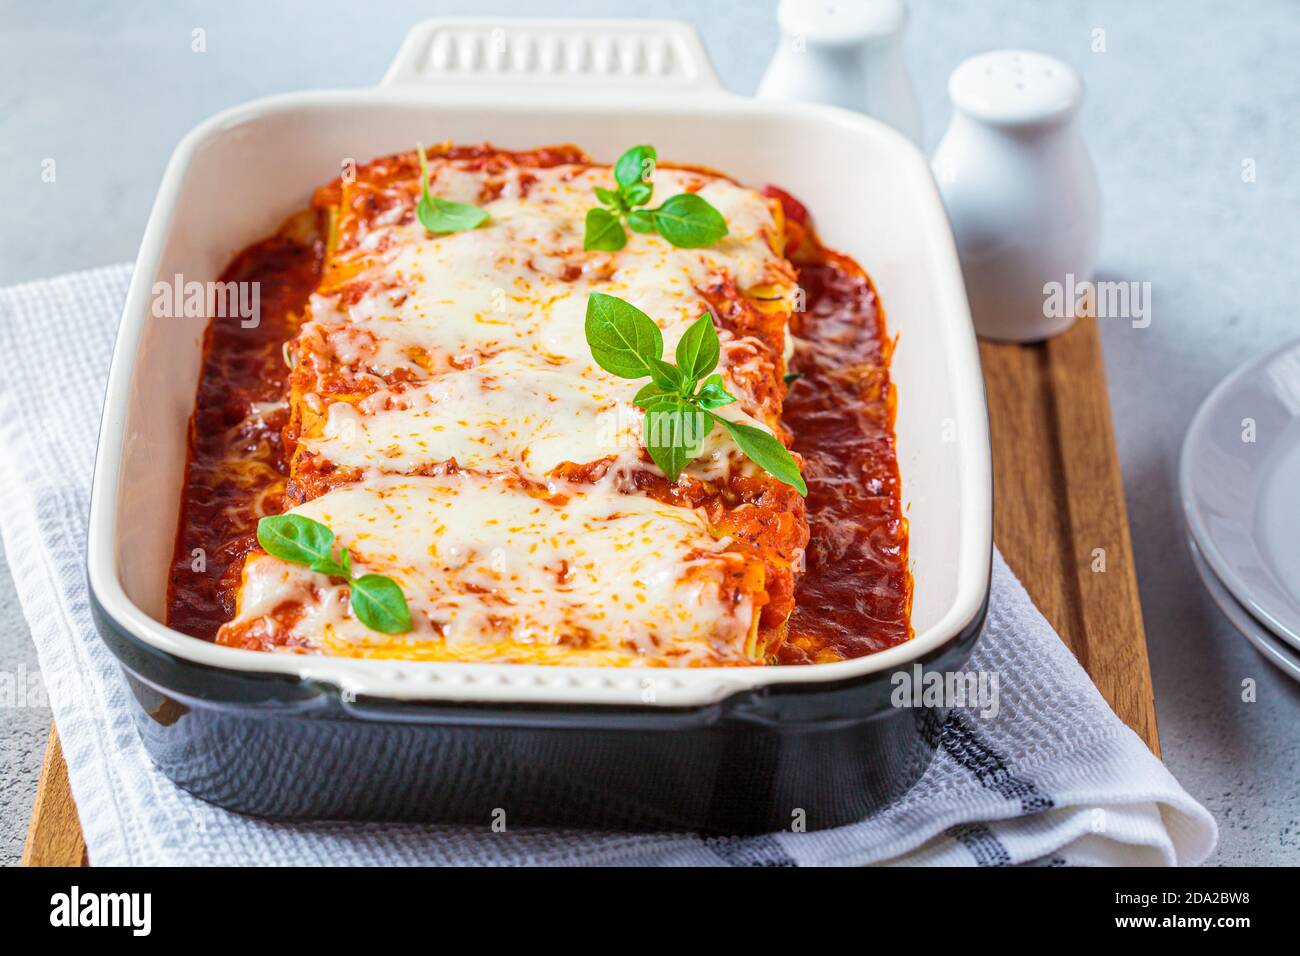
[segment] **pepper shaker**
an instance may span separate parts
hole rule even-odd
[[[920,112],[903,59],[901,41],[908,14],[902,0],[781,0],[777,11],[782,38],[758,88],[757,97],[774,100],[825,103],[865,113],[894,127],[919,145],[921,140]]]
[[[987,338],[1011,341],[1037,341],[1064,332],[1076,319],[1073,291],[1092,279],[1099,246],[1101,222],[1100,194],[1096,174],[1075,119],[1083,96],[1083,83],[1076,71],[1052,57],[1027,51],[1005,50],[980,55],[964,61],[950,76],[949,91],[954,108],[950,125],[933,156],[933,168],[953,227],[977,334]]]

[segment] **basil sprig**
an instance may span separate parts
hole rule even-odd
[[[613,296],[592,291],[589,297],[585,320],[585,336],[596,363],[611,374],[628,379],[651,378],[634,396],[633,403],[645,411],[642,436],[647,452],[671,482],[701,453],[704,442],[715,425],[721,425],[745,455],[780,481],[807,495],[807,487],[792,456],[772,434],[754,426],[733,422],[714,414],[711,410],[736,401],[715,371],[720,355],[720,344],[710,313],[703,314],[686,330],[675,350],[676,365],[663,361],[663,335],[653,320],[630,303]]]
[[[313,571],[349,581],[352,612],[367,628],[387,634],[398,634],[410,631],[412,626],[408,605],[400,587],[392,578],[372,573],[353,579],[350,554],[347,548],[343,548],[337,560],[333,556],[335,540],[334,532],[324,524],[300,515],[286,514],[260,518],[257,530],[258,543],[270,554],[285,561],[306,565]]]
[[[626,227],[637,233],[657,232],[672,245],[682,248],[702,248],[712,245],[728,233],[726,221],[719,211],[697,194],[683,193],[671,197],[656,209],[639,208],[648,204],[653,194],[652,177],[657,156],[654,146],[640,145],[627,150],[616,162],[613,169],[617,190],[595,187],[594,192],[603,205],[588,210],[585,221],[584,248],[589,250],[618,251],[627,244]]]
[[[423,145],[419,144],[417,148],[421,173],[421,196],[416,209],[417,218],[426,229],[433,233],[446,234],[475,229],[490,217],[487,211],[474,205],[446,200],[432,195],[429,190],[429,179],[427,162]]]

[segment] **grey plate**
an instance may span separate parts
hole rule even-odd
[[[1300,681],[1300,655],[1268,631],[1261,622],[1252,617],[1246,608],[1235,600],[1204,559],[1195,542],[1189,539],[1189,547],[1196,567],[1206,588],[1219,608],[1234,626],[1263,656],[1293,679]]]
[[[1300,344],[1298,340],[1233,372],[1210,393],[1194,417],[1184,441],[1180,464],[1180,492],[1188,528],[1202,558],[1233,598],[1283,640],[1300,650]]]

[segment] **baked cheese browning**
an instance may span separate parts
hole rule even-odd
[[[594,290],[627,299],[661,327],[667,356],[700,313],[712,312],[722,346],[718,370],[736,401],[716,413],[773,431],[788,444],[781,418],[789,320],[797,294],[795,271],[781,254],[785,233],[781,204],[714,173],[659,166],[654,179],[657,197],[696,191],[726,217],[729,235],[705,249],[676,249],[656,234],[637,234],[618,253],[583,250],[583,221],[596,187],[611,185],[611,168],[593,164],[571,147],[515,154],[475,147],[437,150],[429,159],[430,191],[439,198],[481,206],[491,217],[480,229],[434,236],[414,216],[420,185],[416,153],[377,160],[318,193],[314,204],[329,216],[330,240],[323,275],[298,334],[285,348],[292,364],[285,446],[290,455],[286,505],[331,527],[356,559],[367,551],[357,535],[391,517],[395,492],[370,501],[371,490],[400,477],[403,500],[456,488],[468,499],[486,487],[537,509],[539,492],[600,508],[651,508],[686,519],[703,538],[674,537],[623,541],[631,559],[654,548],[653,587],[623,563],[602,560],[593,581],[613,594],[624,581],[647,611],[634,628],[605,619],[596,600],[567,601],[551,586],[521,591],[457,571],[429,579],[436,569],[394,564],[390,550],[355,563],[402,582],[416,623],[413,633],[392,638],[366,630],[347,613],[346,586],[256,551],[246,564],[237,617],[220,631],[219,641],[250,647],[295,647],[338,654],[472,660],[695,664],[762,663],[777,650],[793,605],[794,576],[808,537],[802,497],[750,462],[717,427],[701,456],[671,485],[641,448],[641,412],[631,403],[639,384],[608,374],[593,362],[583,329],[587,298]],[[544,548],[552,531],[535,522],[510,541],[510,548]],[[319,502],[354,504],[335,524],[313,512]],[[441,531],[414,536],[436,551]],[[406,525],[436,506],[428,501],[411,510]],[[565,538],[556,554],[577,547]]]
[[[346,584],[259,552],[247,560],[238,616],[221,630],[218,642],[246,647],[311,649],[333,654],[427,660],[614,665],[745,664],[753,659],[757,619],[754,602],[762,600],[763,563],[715,537],[700,513],[639,495],[599,494],[576,485],[568,494],[547,493],[511,477],[459,474],[434,477],[385,475],[335,489],[292,510],[329,526],[349,545],[356,574],[379,570],[399,581],[410,605],[414,627],[409,633],[391,637],[367,629],[350,614]]]

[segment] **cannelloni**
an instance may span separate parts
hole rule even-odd
[[[676,248],[658,234],[637,235],[616,253],[584,250],[582,228],[596,188],[612,184],[611,167],[593,164],[575,150],[514,154],[482,149],[443,149],[429,155],[429,190],[442,199],[479,206],[491,217],[480,227],[442,236],[428,231],[414,213],[422,188],[414,153],[377,161],[318,193],[315,203],[330,222],[322,279],[286,352],[290,363],[287,510],[323,521],[349,549],[357,572],[378,572],[397,580],[411,605],[413,627],[401,635],[377,634],[348,613],[345,584],[263,553],[249,556],[235,614],[217,640],[242,646],[312,648],[330,653],[467,660],[706,664],[761,662],[774,650],[792,605],[793,576],[807,537],[802,498],[747,460],[722,428],[713,429],[699,458],[676,482],[668,483],[642,447],[636,385],[596,365],[583,332],[590,292],[615,294],[656,319],[668,353],[697,316],[713,311],[720,346],[719,373],[736,400],[718,414],[780,434],[787,328],[796,293],[796,274],[784,257],[781,204],[716,174],[660,167],[653,174],[657,193],[701,195],[727,219],[728,236],[708,249]]]

